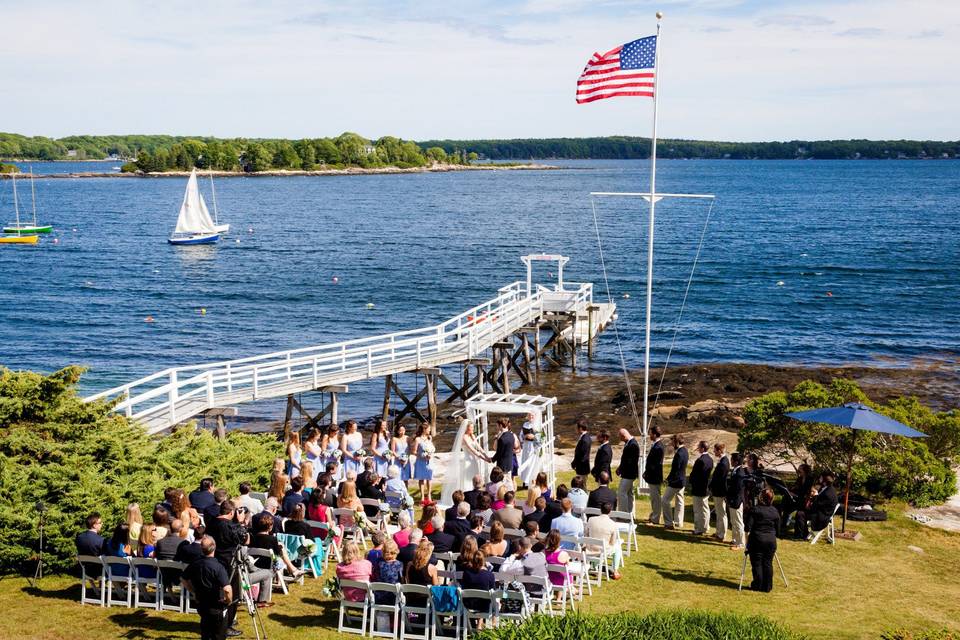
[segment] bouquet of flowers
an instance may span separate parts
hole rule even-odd
[[[339,578],[334,576],[328,579],[324,584],[322,591],[324,596],[336,599],[340,599],[342,595]]]
[[[331,457],[336,460],[340,461],[343,455],[343,454],[342,450],[338,449],[337,449],[332,452]]]
[[[372,531],[374,527],[372,525],[365,513],[362,506],[358,506],[353,513],[354,522],[356,527],[364,532],[368,533]]]
[[[358,458],[362,458],[370,456],[371,455],[373,455],[365,449],[361,448],[354,452],[354,457]]]
[[[395,456],[395,458],[401,466],[405,466],[408,464],[409,456],[405,454],[403,455]]]
[[[382,455],[382,457],[389,463],[391,463],[396,457],[394,453],[390,450],[386,449]]]
[[[404,509],[412,509],[415,503],[413,497],[408,494],[402,499],[401,506]]]
[[[313,539],[306,538],[297,551],[298,558],[302,559],[310,557],[315,554],[317,545]]]

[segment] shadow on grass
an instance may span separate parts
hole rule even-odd
[[[719,541],[708,535],[699,536],[693,535],[690,530],[669,530],[658,526],[647,525],[637,528],[638,535],[664,540],[675,541],[681,541],[689,543],[724,547],[729,546],[729,543]]]
[[[276,612],[272,612],[267,616],[268,620],[289,628],[306,628],[319,626],[323,626],[329,628],[336,628],[338,619],[338,607],[327,606],[314,613],[310,613],[297,615],[292,615]]]
[[[114,624],[129,630],[121,635],[128,638],[146,637],[149,631],[150,637],[156,637],[156,634],[177,634],[177,637],[181,637],[185,634],[197,634],[199,630],[199,617],[192,620],[173,620],[163,617],[158,614],[152,615],[144,610],[113,614],[107,617]]]
[[[79,584],[73,584],[59,589],[49,588],[44,588],[42,579],[35,588],[28,584],[22,588],[22,592],[33,597],[73,601],[79,602],[80,596],[80,588]]]
[[[678,569],[669,569],[661,567],[652,563],[642,562],[638,565],[655,571],[662,577],[666,579],[682,582],[686,582],[709,586],[724,588],[737,589],[740,584],[736,581],[702,574],[691,571]]]

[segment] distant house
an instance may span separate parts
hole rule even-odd
[[[73,149],[69,149],[68,151],[67,149],[66,156],[69,158],[73,158],[77,157],[77,150]]]
[[[372,155],[376,150],[374,146],[372,145],[366,145],[363,147],[363,151],[365,155]]]

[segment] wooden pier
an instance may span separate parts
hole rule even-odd
[[[347,392],[351,383],[378,378],[384,378],[383,416],[399,420],[410,417],[435,424],[439,410],[483,392],[509,393],[515,386],[535,384],[543,361],[576,369],[580,352],[585,348],[591,357],[594,340],[615,317],[615,304],[594,302],[592,283],[564,283],[561,268],[569,259],[563,256],[537,254],[521,258],[527,266],[527,279],[503,286],[495,297],[435,326],[221,362],[170,368],[135,381],[85,398],[85,401],[121,397],[114,410],[143,423],[150,433],[158,433],[198,416],[217,416],[219,434],[223,432],[223,415],[235,414],[235,405],[266,399],[287,398],[285,425],[289,428],[295,410],[313,425],[338,422],[338,395]],[[532,264],[544,261],[558,263],[558,280],[549,287],[532,283]],[[301,393],[326,393],[325,409],[313,415],[302,405]],[[414,374],[416,389],[402,387],[399,374]]]

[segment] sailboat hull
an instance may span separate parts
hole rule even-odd
[[[42,225],[38,226],[30,225],[22,225],[18,226],[14,225],[3,227],[3,233],[27,233],[31,234],[42,233],[51,233],[53,229],[52,225]]]
[[[38,240],[38,236],[34,235],[25,235],[19,236],[0,237],[0,244],[36,244]]]
[[[230,224],[218,224],[214,226],[218,234],[225,234],[229,232]]]
[[[215,233],[213,234],[198,234],[180,237],[176,236],[168,238],[168,243],[172,245],[189,245],[212,244],[217,243],[219,239],[219,233]]]

